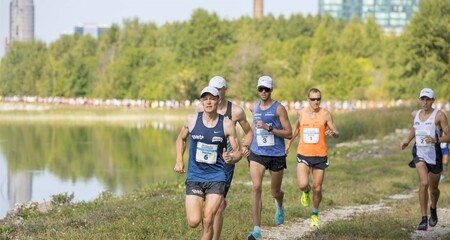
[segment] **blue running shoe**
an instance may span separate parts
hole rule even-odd
[[[261,232],[256,230],[254,230],[248,235],[247,240],[261,240],[263,239],[262,236]]]
[[[276,201],[275,199],[276,210],[277,208],[276,213],[274,219],[275,219],[275,223],[278,225],[283,224],[284,222],[285,217],[284,210],[284,206],[280,207],[278,207],[277,199]]]

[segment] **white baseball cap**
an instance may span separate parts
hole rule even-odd
[[[272,89],[273,85],[273,81],[271,77],[267,76],[262,76],[258,79],[258,83],[257,88],[262,87],[266,87]]]
[[[219,76],[214,76],[214,77],[210,79],[209,84],[209,86],[214,87],[220,89],[224,87],[226,87],[226,81],[223,77]]]
[[[211,86],[208,86],[204,88],[203,89],[201,93],[200,97],[203,97],[204,94],[209,93],[215,97],[218,97],[219,96],[219,92],[216,88]]]
[[[425,89],[422,89],[420,93],[419,98],[423,97],[427,97],[431,99],[435,98],[434,97],[434,93],[432,89],[428,88],[423,88]]]

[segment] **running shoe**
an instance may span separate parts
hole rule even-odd
[[[254,230],[248,235],[247,240],[261,240],[263,239],[262,236],[261,232],[256,230]]]
[[[310,198],[311,188],[308,193],[303,192],[301,198],[301,204],[306,207],[308,207],[310,204]]]
[[[275,219],[275,223],[278,225],[283,224],[284,222],[285,217],[284,210],[284,206],[280,207],[278,205],[277,200],[275,200],[276,209],[276,213],[274,219]]]
[[[441,175],[440,178],[440,182],[444,181],[446,178],[444,175]]]
[[[319,227],[320,225],[318,217],[318,215],[311,215],[311,227]]]
[[[428,226],[427,220],[428,220],[426,216],[423,216],[421,221],[418,226],[417,230],[419,230],[426,231]]]
[[[438,222],[437,209],[432,209],[430,205],[430,212],[429,225],[432,227],[436,226],[437,222]]]

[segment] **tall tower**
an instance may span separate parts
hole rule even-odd
[[[254,0],[254,19],[262,19],[263,17],[263,0]]]
[[[10,41],[18,40],[23,41],[29,41],[34,39],[34,5],[33,0],[11,0],[10,5]]]

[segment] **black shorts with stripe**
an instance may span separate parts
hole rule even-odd
[[[329,165],[328,159],[327,156],[323,157],[309,156],[304,156],[300,154],[297,154],[297,161],[299,164],[302,163],[310,167],[320,169],[324,169],[328,167]]]

